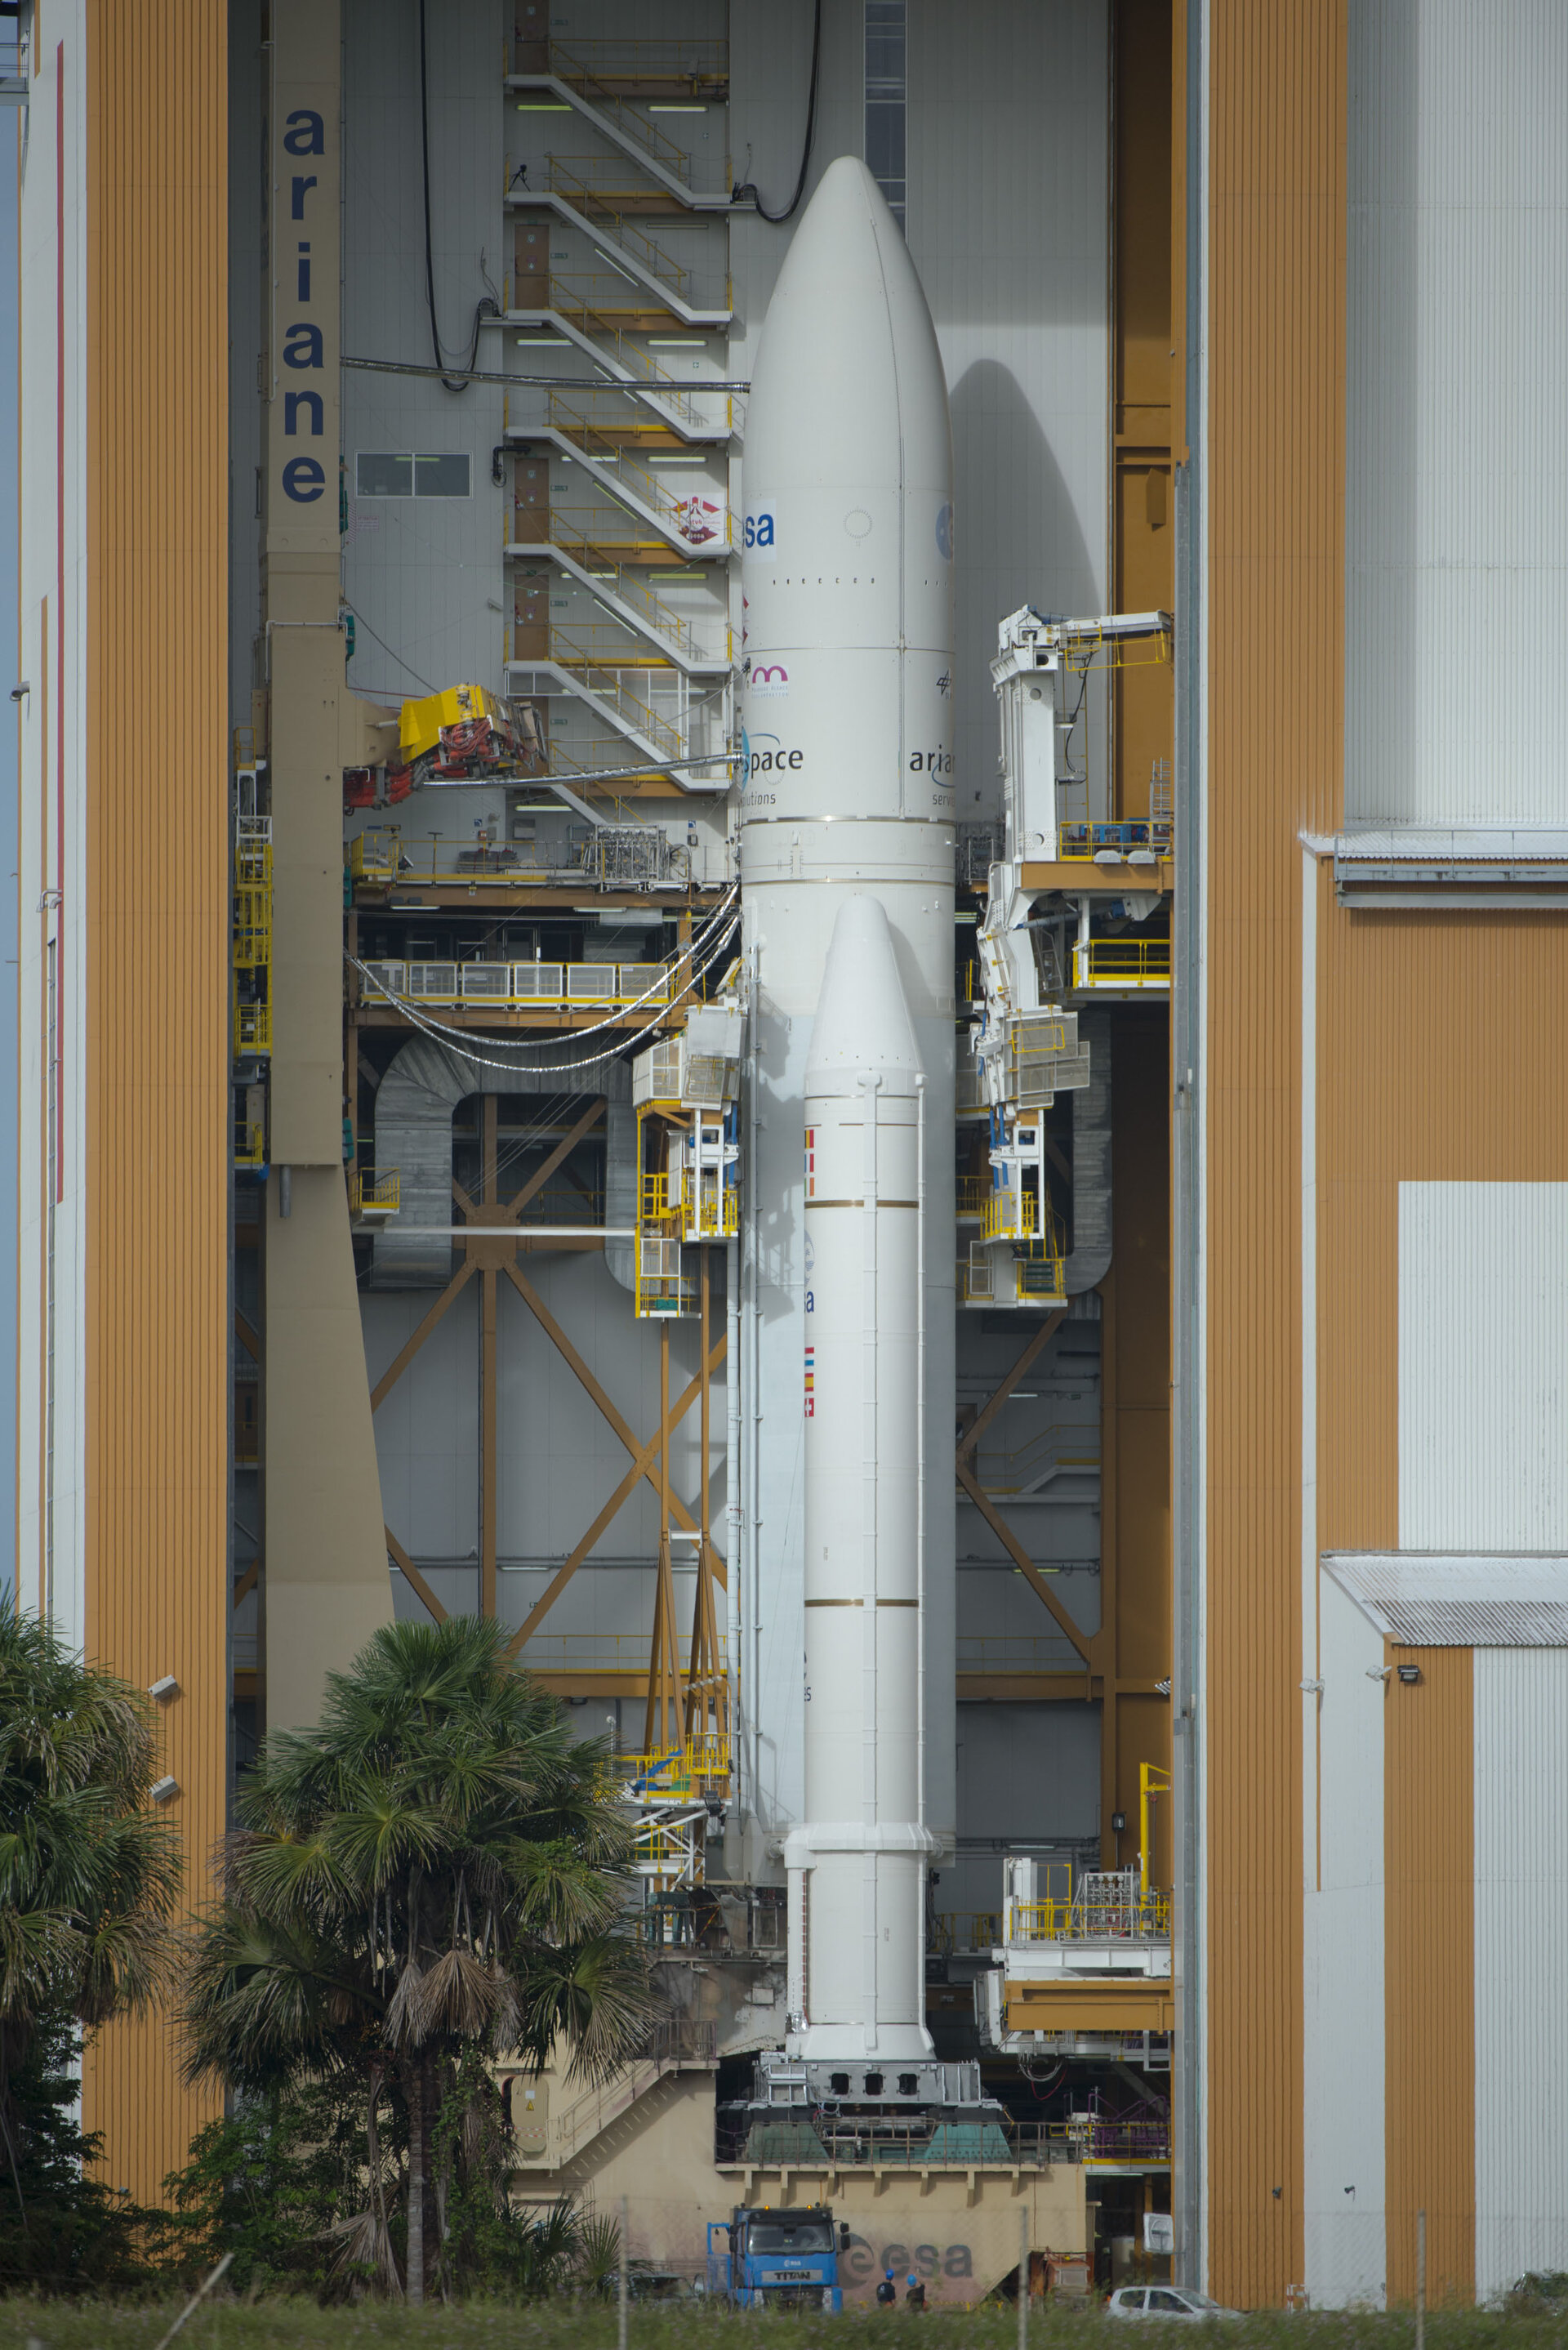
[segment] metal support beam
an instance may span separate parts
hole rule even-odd
[[[659,1449],[660,1438],[657,1433],[640,1451],[618,1486],[554,1577],[508,1645],[507,1653],[514,1656],[542,1620],[639,1482]],[[670,1415],[670,1426],[672,1431],[699,1397],[704,1380],[711,1378],[723,1362],[727,1340],[719,1338],[697,1377],[691,1380]]]
[[[1065,1308],[1057,1308],[1044,1317],[1003,1379],[960,1438],[957,1449],[957,1461],[961,1464],[978,1445],[979,1440],[1022,1379],[1026,1375],[1047,1343],[1065,1319]]]
[[[384,1527],[386,1547],[390,1556],[437,1623],[446,1620],[448,1612],[390,1530]]]
[[[957,1465],[958,1482],[992,1528],[1087,1667],[1097,1663],[1099,1636],[1085,1635],[1072,1619],[989,1496],[981,1486],[966,1461],[961,1460]]]
[[[516,1265],[509,1263],[504,1267],[524,1301],[630,1455],[636,1460],[642,1450],[635,1434],[533,1286]],[[688,1534],[698,1531],[694,1520],[678,1496],[670,1495],[670,1510],[675,1523]],[[658,1491],[659,1478],[650,1461],[645,1474]],[[723,1562],[715,1552],[716,1567],[722,1587],[724,1582]]]
[[[1114,1269],[1101,1284],[1102,1316],[1101,1616],[1100,1648],[1105,1659],[1106,1683],[1100,1725],[1100,1780],[1101,1867],[1111,1869],[1120,1866],[1119,1841],[1110,1824],[1117,1805],[1118,1738],[1116,1675],[1119,1666],[1119,1600],[1117,1494],[1117,1362],[1116,1274]]]
[[[424,1344],[478,1267],[472,1259],[465,1259],[445,1290],[441,1293],[371,1392],[370,1401],[372,1411],[377,1409]]]
[[[664,1752],[680,1742],[684,1705],[670,1542],[670,1336],[667,1323],[659,1327],[659,1486],[660,1501],[656,1595],[645,1721],[644,1751],[649,1753]],[[701,1382],[705,1395],[708,1382]]]

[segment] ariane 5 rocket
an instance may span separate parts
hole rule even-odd
[[[745,432],[743,735],[740,871],[756,977],[753,1180],[758,1206],[753,1347],[755,1577],[752,1670],[753,1802],[783,1840],[790,1889],[790,2050],[822,2064],[929,2058],[923,2017],[925,1879],[953,1825],[953,972],[951,692],[954,621],[951,442],[944,374],[929,313],[900,231],[863,163],[841,158],[825,174],[791,244],[762,333]]]

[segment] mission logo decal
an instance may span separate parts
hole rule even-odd
[[[742,747],[747,781],[753,781],[760,775],[800,771],[804,764],[804,754],[799,748],[788,749],[782,746],[779,737],[772,733],[753,734],[748,732],[743,737]]]

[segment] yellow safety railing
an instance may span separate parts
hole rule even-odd
[[[1078,988],[1152,989],[1168,990],[1170,983],[1171,960],[1170,941],[1167,937],[1144,941],[1128,939],[1096,940],[1075,947],[1075,983]]]
[[[381,1173],[369,1170],[357,1168],[353,1170],[350,1185],[351,1211],[358,1216],[369,1214],[389,1214],[398,1211],[400,1200],[400,1171],[396,1169]]]
[[[696,1170],[682,1170],[681,1211],[683,1222],[689,1232],[694,1225],[701,1237],[717,1239],[735,1236],[739,1230],[739,1194],[736,1186],[722,1182],[715,1170],[706,1172],[699,1198]]]
[[[266,1163],[265,1124],[258,1120],[241,1120],[236,1123],[234,1146],[234,1163],[236,1168],[258,1168]]]
[[[1103,671],[1169,664],[1173,643],[1170,631],[1162,628],[1147,636],[1127,636],[1083,624],[1074,624],[1071,634],[1064,636],[1062,647],[1063,667],[1069,673],[1081,674],[1094,668]]]
[[[631,1793],[652,1796],[701,1796],[707,1789],[728,1781],[731,1766],[729,1738],[722,1736],[690,1741],[680,1747],[649,1752],[621,1752],[613,1757],[616,1775],[629,1784]]]
[[[240,816],[236,820],[234,863],[234,880],[237,885],[265,886],[270,884],[272,874],[271,818]]]
[[[631,557],[650,557],[672,564],[674,560],[662,538],[635,536],[632,517],[622,513],[570,508],[551,503],[543,538],[532,540],[509,537],[505,543],[510,550],[521,549],[525,556],[535,557],[540,550],[552,545],[575,556],[585,567],[615,571],[618,575]]]
[[[598,638],[610,643],[609,631],[595,631],[592,642],[580,630],[571,635],[552,628],[550,659],[561,668],[582,671],[587,690],[616,710],[628,726],[644,734],[666,758],[682,758],[688,750],[686,737],[655,711],[651,703],[625,682],[623,670],[670,666],[663,657],[637,655],[617,648],[610,661],[597,647]]]
[[[1142,1889],[1147,1896],[1151,1845],[1151,1804],[1159,1797],[1169,1794],[1171,1787],[1170,1774],[1161,1767],[1146,1762],[1139,1765],[1139,1866]]]
[[[608,279],[594,276],[568,278],[552,271],[548,283],[548,307],[566,318],[597,343],[608,348],[635,383],[664,402],[690,427],[696,428],[704,421],[693,402],[703,394],[700,379],[691,384],[680,380],[640,341],[636,340],[619,315],[605,306],[601,286],[617,293],[632,283],[625,278]],[[648,308],[647,301],[639,306],[622,298],[619,309],[629,317]]]
[[[233,1055],[237,1059],[271,1053],[270,971],[272,951],[272,857],[270,816],[241,813],[236,816],[231,908]],[[246,974],[243,996],[240,974]]]
[[[569,52],[552,39],[545,46],[550,69],[561,78],[570,79],[577,70],[606,79],[677,81],[696,85],[726,80],[729,73],[729,44],[724,38],[599,39],[574,39]],[[520,57],[541,44],[518,35],[515,53]]]
[[[1171,857],[1173,834],[1171,819],[1168,815],[1102,823],[1064,822],[1057,828],[1057,857],[1060,861],[1092,862],[1099,854],[1125,858],[1135,852],[1149,851],[1162,860]]]
[[[646,582],[639,567],[623,565],[558,507],[551,507],[547,544],[572,556],[586,570],[610,574],[602,583],[605,590],[630,608],[656,639],[683,654],[690,661],[732,660],[732,632],[723,620],[723,651],[710,651],[700,643],[691,625]],[[528,544],[504,539],[506,545]],[[507,522],[503,515],[504,540]]]
[[[1170,1895],[1148,1891],[1131,1898],[1088,1901],[1063,1899],[1010,1903],[1008,1914],[1010,1938],[1015,1942],[1029,1943],[1117,1939],[1163,1941],[1170,1938],[1172,1911]]]
[[[994,1188],[988,1177],[960,1177],[956,1182],[957,1211],[960,1218],[970,1219],[981,1216]]]
[[[1040,1203],[1036,1193],[1011,1188],[992,1188],[987,1191],[981,1210],[984,1239],[1033,1239],[1040,1233]]]
[[[1064,1294],[1063,1260],[1059,1254],[1044,1254],[1021,1258],[1017,1264],[1017,1284],[1020,1294],[1039,1300],[1060,1300]]]
[[[234,1008],[234,1048],[236,1057],[270,1054],[272,1046],[271,1003],[236,1002]]]
[[[604,190],[595,187],[584,174],[584,159],[548,157],[546,186],[590,220],[596,233],[636,260],[668,290],[691,306],[691,271],[663,247]],[[732,309],[732,287],[727,277],[724,309]]]
[[[691,184],[692,158],[656,125],[623,102],[622,95],[609,86],[613,82],[636,79],[662,80],[691,78],[688,69],[674,66],[637,68],[625,62],[629,45],[601,42],[577,43],[571,51],[551,39],[547,46],[547,71],[609,115],[623,132],[665,172],[689,188]],[[680,45],[663,44],[672,49]]]
[[[639,1228],[634,1245],[636,1284],[633,1310],[638,1317],[678,1316],[696,1308],[696,1281],[685,1269],[682,1241],[677,1236]]]
[[[268,967],[271,955],[271,889],[269,885],[246,883],[236,886],[233,894],[234,962],[236,969],[254,971]]]
[[[1001,1939],[1001,1919],[998,1913],[940,1913],[935,1919],[935,1931],[930,1947],[933,1952],[950,1955],[988,1950],[999,1945]]]
[[[670,1204],[668,1171],[643,1172],[641,1179],[639,1200],[639,1223],[662,1225],[680,1219],[680,1206]]]
[[[232,763],[235,768],[254,766],[256,757],[256,738],[254,724],[236,725],[232,732]]]
[[[660,524],[675,541],[691,544],[681,519],[688,503],[674,496],[668,483],[626,454],[623,442],[626,432],[667,434],[668,427],[649,417],[629,424],[623,399],[618,405],[613,432],[564,394],[549,393],[549,422],[586,463],[622,477],[629,493],[659,517]],[[729,546],[732,544],[731,515],[722,499],[706,500],[720,510],[712,516],[703,514],[704,527]],[[509,426],[509,393],[504,403],[504,420]],[[732,414],[732,404],[727,401],[726,415]]]
[[[369,880],[395,880],[398,876],[401,853],[401,834],[398,827],[371,827],[354,837],[350,847],[350,869],[353,879]]]

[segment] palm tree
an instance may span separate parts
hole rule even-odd
[[[201,1924],[186,1982],[187,2074],[254,2093],[330,2076],[354,2081],[365,2117],[369,2208],[343,2227],[362,2266],[395,2280],[385,2207],[380,2116],[390,2101],[407,2134],[405,2290],[410,2303],[424,2300],[431,2222],[444,2252],[452,2184],[486,2173],[496,2194],[502,2165],[493,2087],[483,2059],[514,2050],[540,2065],[557,2041],[571,2048],[576,2072],[608,2073],[642,2043],[652,2012],[640,1957],[628,1932],[629,1832],[599,1743],[573,1743],[558,1704],[511,1667],[502,1627],[471,1617],[435,1625],[397,1623],[379,1630],[347,1673],[331,1675],[320,1727],[270,1736],[237,1804],[239,1826],[227,1849],[223,1901]]]
[[[174,1829],[146,1808],[158,1761],[155,1713],[146,1694],[79,1661],[46,1624],[19,1611],[9,1596],[0,1593],[0,2135],[18,2195],[15,2113],[8,2087],[36,2033],[67,2021],[92,2029],[119,2012],[140,2010],[156,1999],[168,1978],[172,1950],[171,1921],[181,1887],[181,1861]]]

